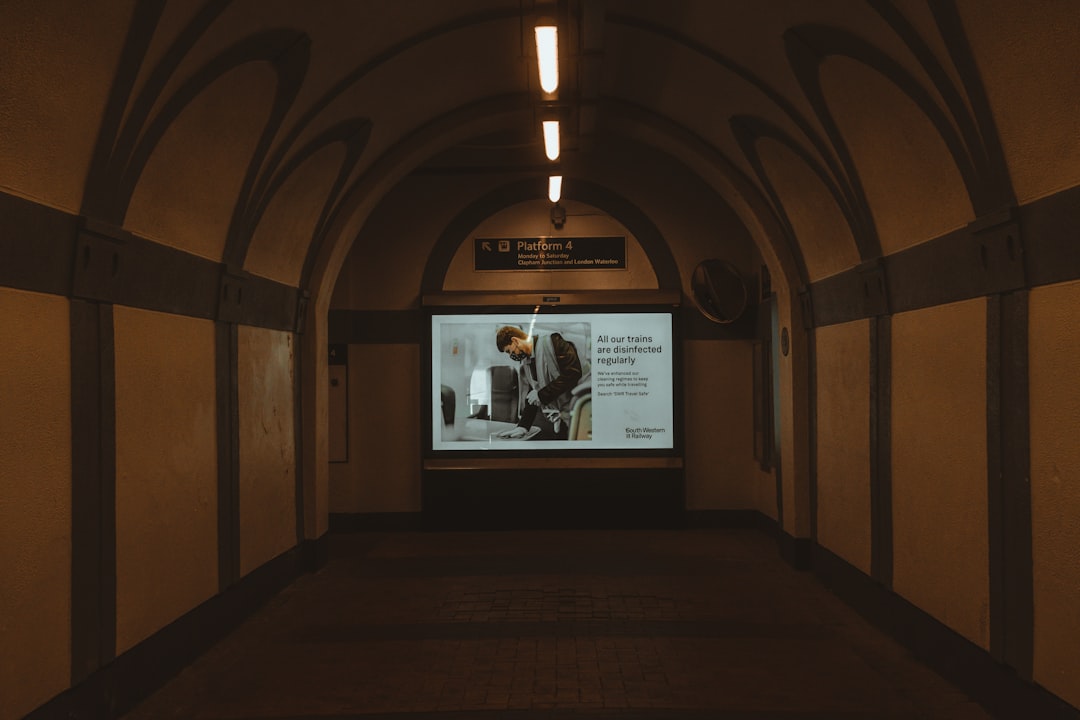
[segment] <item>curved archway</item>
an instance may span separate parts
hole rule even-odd
[[[671,251],[659,230],[646,214],[620,195],[598,184],[581,179],[567,178],[564,182],[563,193],[564,197],[591,205],[606,212],[621,223],[636,237],[649,260],[656,274],[659,290],[681,290],[681,281],[677,265]],[[455,253],[468,234],[486,218],[511,205],[544,196],[546,192],[546,178],[530,178],[508,184],[483,196],[461,211],[445,228],[430,254],[422,276],[421,293],[434,293],[442,290],[444,278]]]

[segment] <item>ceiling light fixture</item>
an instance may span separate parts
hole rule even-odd
[[[549,185],[548,194],[549,200],[553,203],[558,203],[561,198],[561,190],[563,177],[560,175],[554,175],[549,177]]]
[[[550,94],[555,92],[558,88],[559,80],[557,26],[535,26],[535,33],[539,71],[540,84],[543,91]]]
[[[548,159],[553,161],[559,158],[560,152],[560,131],[558,119],[551,121],[542,121],[545,151],[545,153]]]

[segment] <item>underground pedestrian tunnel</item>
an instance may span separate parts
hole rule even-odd
[[[564,585],[446,586],[440,621],[469,620],[487,640],[508,638],[477,617],[533,603],[513,648],[558,641],[573,616],[537,610],[586,603],[601,615],[569,632],[616,639],[593,648],[660,657],[633,639],[675,633],[679,613],[625,616],[627,602],[681,603],[656,551],[693,576],[678,535],[721,553],[716,537],[733,537],[746,564],[767,569],[778,558],[803,592],[825,587],[993,716],[1077,717],[1080,700],[1080,332],[1080,7],[1068,0],[862,0],[650,3],[637,0],[472,0],[441,2],[111,0],[95,4],[14,0],[0,4],[0,342],[0,718],[120,717],[258,610],[357,561],[356,593],[389,577],[439,578],[438,557],[462,577],[515,575],[499,552],[520,552],[518,574],[558,576]],[[652,718],[725,709],[668,687],[661,696],[624,692],[620,705],[598,709],[588,699],[500,704],[501,711]],[[536,27],[555,28],[558,85],[540,84]],[[501,325],[520,326],[533,341],[527,364],[502,352],[494,340]],[[574,594],[572,576],[629,579],[637,561],[643,586]],[[535,371],[564,357],[574,352],[574,382],[545,393]],[[437,703],[409,705],[416,718],[496,706]],[[393,707],[339,706],[338,717],[376,717]],[[692,601],[722,611],[725,595],[704,585]],[[564,566],[530,549],[548,532]],[[707,612],[695,627],[710,638],[726,633]],[[477,640],[457,625],[442,640]],[[475,563],[451,562],[458,541]]]

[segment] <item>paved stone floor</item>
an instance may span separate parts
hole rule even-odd
[[[755,530],[702,531],[572,531],[405,533],[362,533],[331,536],[331,560],[322,571],[301,577],[210,651],[129,714],[125,720],[201,719],[512,720],[663,720],[921,718],[964,720],[989,717],[980,707],[854,613],[806,573],[796,572],[781,560],[771,539]]]

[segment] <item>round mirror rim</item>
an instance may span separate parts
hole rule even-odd
[[[734,322],[745,312],[748,301],[748,291],[742,275],[734,265],[727,261],[716,259],[708,259],[700,262],[695,269],[691,279],[692,296],[700,312],[711,321],[721,324],[729,324]],[[713,283],[710,277],[712,268],[722,269],[726,272],[727,279],[735,281],[731,285],[737,285],[739,299],[734,303],[734,312],[728,317],[719,317],[714,310],[708,307],[708,303],[703,300],[703,296],[717,297]]]

